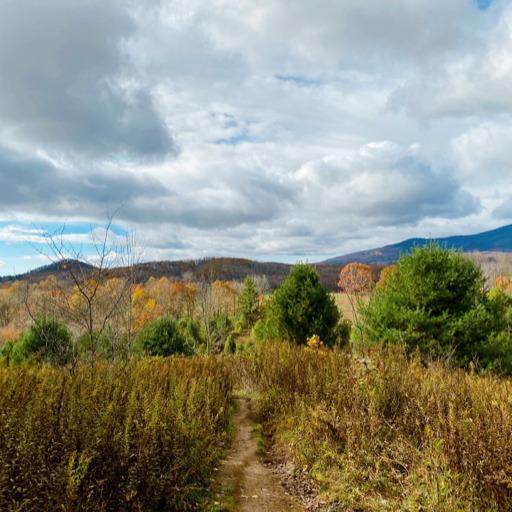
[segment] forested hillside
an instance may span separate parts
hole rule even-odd
[[[290,271],[291,265],[282,263],[264,262],[238,258],[206,258],[197,260],[165,261],[141,263],[137,264],[129,271],[136,277],[137,283],[143,283],[152,277],[157,279],[164,277],[172,281],[182,281],[195,282],[205,279],[228,281],[241,281],[248,275],[255,275],[265,277],[268,281],[271,289],[275,289],[278,285],[282,283]],[[84,270],[93,270],[92,265],[72,260],[64,260],[55,262],[19,276],[11,276],[0,278],[0,282],[11,282],[19,279],[34,283],[44,280],[53,275],[66,282],[71,283],[68,270],[71,264]],[[317,269],[323,284],[333,291],[337,290],[337,279],[342,265],[318,265]],[[109,269],[111,277],[127,275],[126,269],[121,267]],[[379,272],[382,267],[377,265],[375,271]]]

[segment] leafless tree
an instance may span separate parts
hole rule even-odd
[[[250,275],[251,278],[255,284],[259,294],[264,296],[268,295],[271,291],[271,287],[267,276],[265,275]]]
[[[131,300],[137,265],[141,253],[136,252],[133,234],[122,237],[115,235],[112,230],[114,215],[108,215],[106,224],[102,230],[91,231],[91,240],[94,250],[92,256],[85,254],[82,245],[77,246],[66,237],[66,224],[53,234],[45,234],[47,252],[42,252],[55,264],[65,270],[72,283],[72,291],[57,280],[58,293],[58,305],[63,316],[85,334],[87,350],[90,359],[93,363],[99,351],[100,341],[106,337],[108,328],[116,321],[124,321],[126,325],[125,334],[128,354],[132,347],[132,327]],[[120,352],[120,346],[111,346],[113,356]]]

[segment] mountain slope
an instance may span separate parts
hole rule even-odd
[[[442,246],[458,249],[468,252],[476,251],[481,252],[493,251],[504,252],[512,252],[512,225],[508,225],[497,229],[473,235],[455,236],[433,239]],[[380,248],[357,252],[328,259],[318,263],[319,265],[326,264],[333,264],[342,265],[351,262],[358,262],[368,264],[387,264],[397,261],[401,253],[406,253],[410,251],[412,247],[424,245],[430,239],[424,238],[413,238],[398,243],[385,246]]]
[[[274,290],[288,275],[291,268],[290,264],[272,262],[261,262],[240,258],[232,258],[220,257],[191,260],[146,262],[135,265],[130,272],[125,268],[104,268],[102,272],[104,278],[117,277],[124,278],[130,273],[137,283],[145,282],[152,277],[158,279],[165,277],[172,281],[181,280],[196,282],[203,280],[242,281],[247,275],[267,277],[269,286]],[[69,269],[74,269],[98,279],[98,274],[92,275],[95,267],[76,260],[62,260],[36,269],[21,275],[0,277],[0,282],[11,282],[15,280],[24,280],[35,283],[45,280],[51,275],[55,276],[58,280],[69,285],[73,285]],[[317,267],[321,283],[333,291],[337,290],[337,284],[341,266],[328,264]]]

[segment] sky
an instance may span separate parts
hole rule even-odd
[[[110,217],[114,234],[133,233],[146,261],[228,256],[270,261],[314,261],[397,242],[408,238],[477,233],[512,223],[512,0],[82,0],[78,3],[61,0],[0,0],[0,275],[19,273],[48,263],[47,235],[60,232],[84,254],[91,250],[90,236],[100,232]]]

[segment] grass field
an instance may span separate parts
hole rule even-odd
[[[250,396],[259,403],[259,420],[264,433],[284,452],[297,471],[312,479],[333,511],[509,511],[512,506],[512,381],[507,378],[476,374],[448,368],[442,362],[426,364],[416,357],[406,357],[399,347],[376,350],[364,361],[348,350],[313,349],[277,342],[256,346],[252,352],[234,356],[130,360],[121,364],[97,361],[94,367],[82,365],[74,373],[42,365],[0,368],[0,511],[163,511],[200,509],[204,490],[230,438],[229,429],[233,392]]]
[[[418,358],[408,359],[399,349],[376,351],[369,362],[363,362],[348,351],[317,352],[275,343],[261,354],[256,373],[263,394],[261,420],[277,444],[294,462],[296,468],[312,478],[336,510],[381,511],[509,511],[512,506],[512,381],[498,377],[474,375],[444,367],[442,363],[425,366]]]

